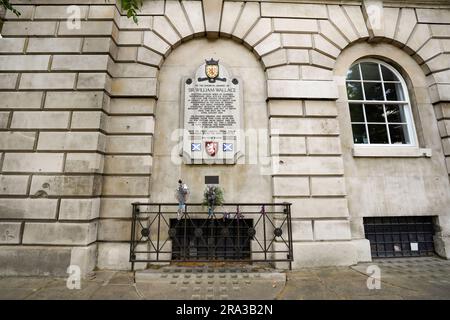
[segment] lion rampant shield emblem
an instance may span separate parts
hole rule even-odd
[[[206,76],[210,79],[214,79],[218,77],[219,75],[219,66],[218,61],[212,59],[210,60],[206,60],[205,68],[205,72]]]
[[[216,154],[218,150],[218,142],[208,141],[206,142],[205,143],[205,149],[209,156],[214,157]]]

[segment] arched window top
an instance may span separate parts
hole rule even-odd
[[[354,142],[356,144],[383,145],[411,145],[415,144],[415,135],[407,88],[404,80],[397,70],[384,62],[372,59],[366,59],[355,62],[347,72],[346,81],[347,95],[349,103]]]

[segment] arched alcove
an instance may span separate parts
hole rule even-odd
[[[205,185],[205,176],[219,176],[219,184],[224,190],[224,197],[226,202],[270,202],[272,197],[271,177],[267,168],[271,164],[257,158],[258,164],[249,164],[248,152],[234,165],[185,165],[177,154],[179,140],[177,131],[181,126],[182,91],[181,84],[184,77],[192,77],[199,66],[207,59],[213,58],[226,65],[229,71],[234,76],[241,79],[243,118],[243,129],[247,132],[253,130],[259,136],[258,147],[267,157],[269,143],[266,81],[263,68],[252,52],[242,45],[230,39],[209,40],[205,38],[196,38],[182,44],[172,51],[164,62],[159,73],[159,93],[155,115],[155,128],[153,152],[153,164],[151,190],[151,202],[175,202],[174,194],[178,179],[182,179],[189,185],[191,192],[189,202],[201,202]],[[253,150],[255,141],[246,139],[246,150]]]

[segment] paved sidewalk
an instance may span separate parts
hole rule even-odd
[[[213,269],[185,268],[164,268],[159,271],[151,270],[149,274],[137,274],[134,283],[134,274],[130,272],[96,271],[93,277],[82,280],[81,289],[69,290],[66,285],[66,279],[49,277],[0,277],[0,299],[170,299],[324,299],[450,299],[450,261],[433,257],[431,258],[385,259],[349,267],[311,268],[285,273],[264,269],[249,269],[217,268]],[[381,273],[381,289],[367,289],[368,278],[367,268],[372,265],[379,266]]]

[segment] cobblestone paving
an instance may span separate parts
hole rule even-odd
[[[50,277],[0,277],[0,299],[172,299],[201,300],[214,299],[218,300],[239,299],[450,299],[450,261],[434,257],[421,258],[378,259],[371,262],[349,267],[309,268],[284,273],[265,268],[258,268],[246,266],[232,267],[168,267],[148,270],[134,274],[130,272],[98,271],[82,281],[80,290],[69,290],[66,285],[66,279]],[[373,265],[379,266],[381,273],[381,289],[368,289],[367,285],[368,279],[367,268]]]

